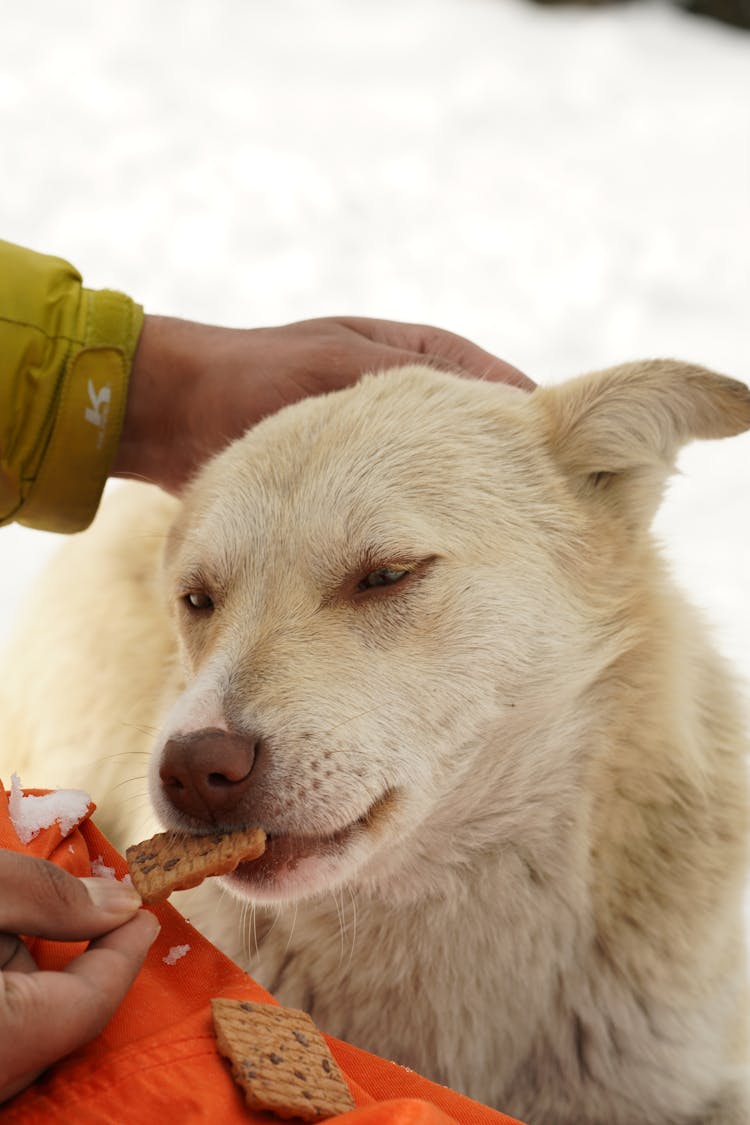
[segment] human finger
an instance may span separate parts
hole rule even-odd
[[[106,1026],[132,984],[151,944],[160,930],[154,915],[143,909],[127,922],[97,940],[61,972],[6,972],[0,975],[0,1101],[6,1100],[25,1087],[48,1066],[91,1040]]]
[[[436,330],[436,335],[432,336],[429,329],[424,339],[425,354],[427,358],[433,357],[436,362],[452,362],[460,369],[470,375],[484,380],[501,382],[528,391],[534,390],[536,384],[519,369],[468,340]]]
[[[97,878],[83,879],[77,878],[48,861],[7,850],[0,850],[0,932],[15,934],[21,933],[58,940],[86,940],[101,935],[120,925],[135,913],[141,905],[141,898],[131,886],[113,879]]]
[[[475,377],[503,382],[531,392],[535,387],[535,383],[517,368],[461,336],[433,326],[367,318],[350,317],[340,320],[343,325],[381,347],[394,349],[394,354],[387,354],[387,361],[395,365],[407,362],[431,362],[441,367],[457,369]]]

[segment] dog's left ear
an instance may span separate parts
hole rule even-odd
[[[653,360],[629,364],[588,375],[557,386],[537,389],[531,398],[542,413],[548,442],[553,454],[578,489],[606,494],[622,510],[639,521],[649,520],[657,508],[667,475],[673,470],[678,448],[695,439],[713,439],[736,435],[750,428],[750,390],[743,383],[711,372],[703,368],[673,360]]]

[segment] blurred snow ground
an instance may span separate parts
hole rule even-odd
[[[750,381],[750,35],[648,0],[598,9],[543,9],[519,0],[163,0],[129,0],[115,7],[90,0],[31,0],[5,8],[0,46],[0,236],[72,259],[90,286],[124,288],[152,311],[247,327],[339,312],[436,323],[473,338],[545,382],[641,356],[678,355]],[[679,579],[712,621],[720,645],[750,684],[750,436],[687,450],[656,525]],[[18,601],[56,542],[52,536],[15,527],[3,529],[0,568],[5,593],[0,638],[4,641]]]

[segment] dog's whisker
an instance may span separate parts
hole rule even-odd
[[[253,959],[257,959],[260,953],[260,945],[258,935],[258,912],[256,903],[252,901],[252,912],[251,916],[252,920],[253,948],[254,948]]]
[[[112,786],[110,792],[114,792],[123,787],[124,786],[132,784],[136,782],[144,782],[147,780],[145,775],[136,775],[138,776],[123,779]]]
[[[280,920],[282,912],[282,905],[277,905],[274,912],[274,916],[269,926],[267,933],[269,935],[274,931],[276,927]]]
[[[298,900],[295,900],[289,933],[284,951],[284,955],[288,954],[291,945],[296,924],[298,913]]]
[[[150,798],[148,792],[140,791],[121,795],[119,799],[124,803],[138,801],[143,801],[145,805],[150,805]],[[116,785],[112,790],[119,788]]]
[[[242,927],[243,931],[243,942],[245,954],[248,961],[254,960],[258,957],[259,949],[257,931],[257,914],[256,903],[252,900],[247,900],[244,904]]]
[[[339,953],[338,968],[340,969],[343,961],[344,951],[344,928],[343,903],[339,898],[340,888],[334,888],[331,893],[332,900],[333,900],[338,922],[339,948]]]
[[[349,723],[366,716],[375,713],[380,709],[377,707],[371,707],[347,717],[327,729],[324,736],[325,737]]]
[[[357,902],[354,890],[350,883],[346,883],[345,886],[349,893],[352,908],[351,919],[351,939],[349,957],[346,968],[347,975],[350,972],[353,960],[355,950],[357,931]]]
[[[255,921],[255,903],[251,900],[241,900],[240,909],[240,936],[242,953],[246,962],[253,959],[251,936],[254,937]],[[227,889],[221,886],[222,896],[230,899],[232,897]],[[257,939],[255,943],[257,955]]]
[[[155,737],[159,734],[160,730],[159,726],[132,721],[121,721],[120,727],[127,730],[134,730],[151,737]],[[145,754],[149,751],[143,751]]]
[[[149,824],[149,819],[151,811],[149,807],[144,807],[144,815],[135,822],[134,823],[137,830],[134,834],[137,838],[143,835],[146,828]]]
[[[92,769],[105,763],[116,761],[118,759],[132,757],[140,757],[148,759],[151,753],[147,751],[140,751],[130,750],[95,756],[80,759],[81,765]]]
[[[249,943],[247,931],[247,924],[250,905],[248,901],[241,901],[240,908],[239,919],[241,948],[243,956],[247,959],[249,956]],[[221,886],[220,891],[221,897],[224,898],[224,888]]]
[[[246,901],[241,904],[240,913],[240,936],[242,953],[245,960],[250,960],[250,937],[249,933],[248,922],[250,915],[250,903]]]

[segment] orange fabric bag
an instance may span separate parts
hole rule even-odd
[[[204,1121],[228,1125],[267,1124],[274,1118],[248,1110],[226,1064],[216,1051],[208,1001],[216,996],[272,1002],[272,997],[205,939],[170,905],[152,907],[163,927],[122,1006],[99,1037],[54,1066],[33,1085],[0,1108],[3,1125],[48,1125],[55,1122],[80,1125],[120,1125],[127,1121],[151,1125],[177,1120],[183,1125]],[[326,1037],[354,1095],[357,1109],[329,1120],[335,1125],[518,1125],[513,1119],[430,1082],[415,1073],[330,1037]],[[127,870],[124,861],[89,819],[94,806],[65,837],[56,825],[44,830],[26,846],[21,844],[9,819],[7,794],[0,784],[0,847],[45,857],[78,877],[91,875],[91,862],[99,857],[121,877]],[[39,967],[58,970],[85,948],[80,944],[33,939],[28,944]],[[189,953],[171,966],[162,959],[175,945],[190,945]]]

